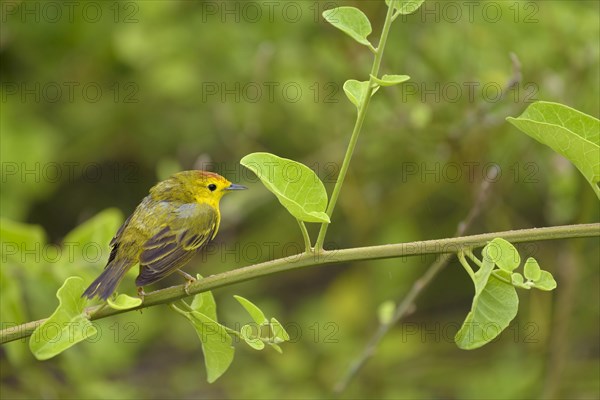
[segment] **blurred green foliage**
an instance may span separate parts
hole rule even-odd
[[[111,206],[128,215],[156,181],[178,169],[207,168],[252,188],[241,196],[223,201],[223,227],[214,245],[186,270],[207,275],[300,251],[304,247],[295,221],[238,161],[249,152],[266,151],[309,164],[331,191],[356,114],[341,87],[346,79],[367,80],[371,59],[369,52],[323,21],[321,11],[339,5],[358,5],[372,20],[375,42],[386,12],[384,1],[318,2],[203,2],[177,1],[71,2],[5,1],[1,3],[0,48],[2,186],[0,204],[3,228],[15,221],[36,225],[25,260],[13,260],[2,247],[1,295],[3,327],[49,316],[56,306],[55,292],[70,273],[90,280],[103,268],[109,239],[118,224],[95,239],[104,258],[68,254],[56,247],[78,225]],[[530,1],[466,3],[430,1],[416,14],[399,18],[392,28],[381,73],[410,75],[412,79],[401,86],[379,91],[374,97],[325,244],[334,248],[448,237],[470,209],[476,191],[492,162],[501,168],[489,204],[471,229],[472,233],[599,220],[597,199],[573,165],[504,122],[506,116],[519,114],[534,98],[559,102],[594,116],[599,116],[599,3],[595,1]],[[377,327],[377,307],[387,300],[400,298],[434,258],[419,257],[317,268],[272,276],[215,291],[220,316],[228,326],[248,320],[231,295],[240,293],[280,320],[292,337],[283,354],[239,350],[231,369],[215,384],[207,385],[196,332],[165,306],[95,322],[100,335],[96,343],[81,343],[52,360],[38,363],[28,351],[26,341],[0,347],[1,398],[153,398],[176,397],[271,398],[325,397]],[[473,286],[458,263],[453,261],[420,298],[415,312],[388,334],[375,355],[348,388],[345,397],[420,398],[490,398],[559,397],[596,398],[600,395],[598,240],[571,240],[517,246],[523,257],[533,256],[556,276],[559,286],[555,293],[523,293],[518,318],[495,343],[473,352],[458,350],[452,339],[470,306]],[[522,82],[503,99],[494,98],[512,77],[511,51],[521,60]],[[156,286],[181,283],[177,276]],[[120,290],[134,292],[131,279]]]

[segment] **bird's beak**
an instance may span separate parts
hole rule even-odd
[[[242,185],[236,184],[231,184],[231,185],[225,188],[225,190],[244,190],[248,188]]]

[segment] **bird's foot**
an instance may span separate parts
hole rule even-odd
[[[184,287],[184,290],[187,295],[190,295],[189,288],[189,286],[197,280],[197,279],[192,276],[184,271],[180,270],[177,270],[177,272],[183,276],[187,281]]]
[[[141,299],[143,303],[146,294],[143,289],[143,287],[138,287],[137,290],[138,295]]]

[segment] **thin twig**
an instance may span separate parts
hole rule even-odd
[[[331,217],[338,199],[356,144],[361,131],[371,97],[375,87],[373,78],[378,76],[381,63],[386,43],[392,22],[392,17],[394,9],[390,6],[387,11],[378,46],[375,50],[371,45],[370,50],[374,52],[374,61],[370,72],[369,85],[358,107],[355,123],[339,173],[326,210],[328,216]],[[329,223],[323,223],[320,228],[315,245],[315,249],[319,251],[323,250],[323,245],[329,225]]]
[[[334,387],[334,392],[338,394],[343,392],[369,359],[374,355],[380,342],[390,329],[395,325],[414,308],[414,303],[420,294],[449,262],[453,254],[444,254],[436,260],[418,280],[413,285],[402,301],[397,306],[391,319],[380,324],[377,330],[371,338],[359,357],[352,362],[342,379],[340,379]],[[483,205],[489,196],[490,181],[484,180],[480,186],[476,200],[464,220],[457,225],[455,236],[461,236],[470,226],[474,220],[480,213]]]

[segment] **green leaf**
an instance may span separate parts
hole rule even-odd
[[[378,317],[380,324],[389,324],[392,320],[396,307],[394,302],[392,300],[388,300],[380,304],[377,311]]]
[[[217,315],[217,311],[216,302],[213,295],[211,291],[207,291],[195,295],[190,306],[192,310],[199,312],[205,315],[214,321],[218,321]],[[197,273],[197,280],[203,279],[201,275]]]
[[[395,85],[400,84],[410,79],[410,76],[406,75],[389,75],[385,74],[380,78],[378,78],[372,75],[370,75],[374,82],[383,87],[391,86]]]
[[[482,267],[474,274],[475,296],[479,295],[484,289],[491,275],[495,265],[492,259],[488,256],[486,256],[488,249],[487,245],[483,250],[483,256]]]
[[[554,290],[557,286],[557,284],[551,273],[547,271],[541,270],[541,274],[539,279],[535,281],[533,286],[538,289],[545,291],[549,291]]]
[[[241,159],[240,164],[253,171],[268,189],[275,194],[280,202],[293,216],[302,221],[309,222],[330,223],[329,217],[325,212],[328,200],[326,191],[322,182],[314,172],[306,166],[295,161],[279,157],[272,154],[259,152],[250,154]]]
[[[538,263],[534,258],[530,257],[526,261],[524,265],[524,272],[525,278],[530,279],[528,280],[536,281],[540,279],[541,277],[541,268],[540,268]]]
[[[385,0],[385,3],[389,6],[387,7],[393,6],[396,11],[400,14],[406,15],[414,12],[421,7],[425,0]]]
[[[248,300],[243,297],[236,295],[232,296],[242,305],[252,318],[257,325],[262,325],[270,323],[260,308]]]
[[[270,346],[280,354],[284,353],[283,352],[281,348],[278,344],[272,343],[268,343],[269,347]]]
[[[372,45],[366,38],[371,34],[372,30],[370,22],[366,15],[360,10],[354,7],[340,7],[327,10],[322,14],[326,21],[335,27],[347,34],[359,43],[368,46]]]
[[[207,316],[197,311],[182,311],[176,307],[177,311],[188,319],[192,323],[201,342],[207,374],[207,381],[211,383],[217,380],[229,367],[233,361],[235,349],[232,346],[232,339],[225,327]]]
[[[280,343],[285,341],[289,341],[290,339],[289,335],[285,329],[278,320],[273,317],[272,316],[270,323],[271,329],[273,333],[275,343]]]
[[[260,338],[260,337],[255,334],[254,329],[259,327],[255,325],[248,324],[241,327],[240,335],[249,346],[256,350],[261,350],[265,348],[265,344]]]
[[[518,118],[508,117],[507,120],[525,133],[539,142],[548,146],[572,162],[580,171],[592,187],[599,199],[600,197],[600,121],[596,118],[561,104],[546,102],[538,102],[531,104]]]
[[[524,276],[517,272],[514,273],[512,273],[511,278],[511,282],[514,286],[523,288],[528,289],[530,289],[530,287],[524,285]]]
[[[343,87],[344,91],[350,101],[358,108],[362,102],[364,97],[368,90],[369,86],[369,81],[359,81],[352,79],[345,81]],[[376,86],[370,95],[372,96],[379,90],[379,86]]]
[[[114,301],[110,298],[106,301],[111,308],[118,310],[125,310],[137,307],[142,304],[142,298],[132,297],[125,294],[119,294]]]
[[[509,242],[501,238],[495,238],[484,248],[483,253],[484,261],[487,257],[500,268],[506,271],[511,272],[519,266],[520,262],[520,256],[516,248]]]
[[[69,277],[65,281],[61,288],[57,292],[57,297],[59,301],[59,305],[53,314],[42,324],[36,328],[31,337],[29,343],[30,350],[38,360],[45,360],[53,357],[88,337],[96,335],[97,331],[89,320],[84,312],[87,300],[80,296],[86,287],[82,278],[78,277]]]
[[[455,337],[455,341],[458,347],[462,349],[469,350],[480,347],[491,341],[499,335],[509,324],[512,319],[516,316],[518,309],[518,297],[515,288],[511,285],[491,276],[484,288],[480,294],[476,294],[473,300],[472,308]]]

